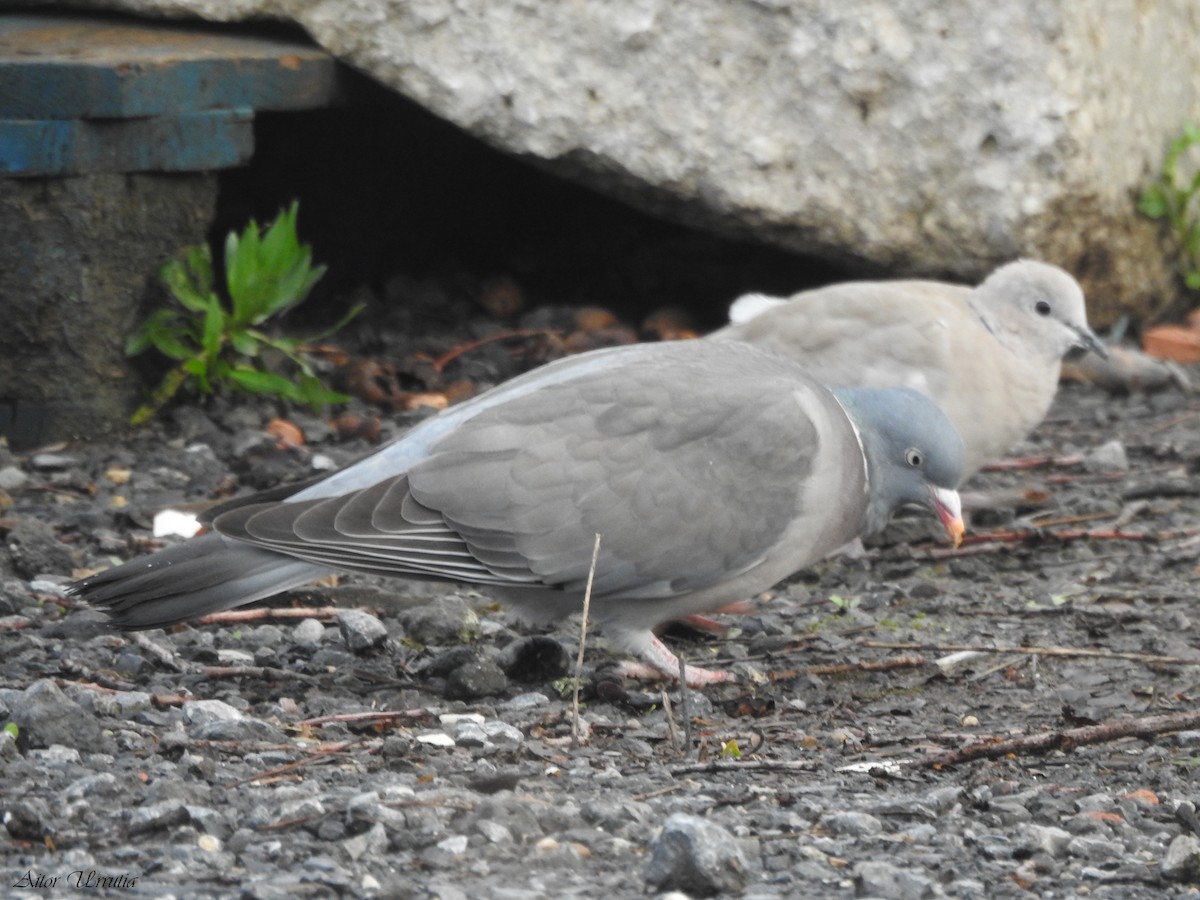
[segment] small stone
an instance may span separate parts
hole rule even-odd
[[[50,831],[52,818],[48,806],[44,800],[34,797],[19,797],[6,803],[2,819],[4,825],[11,837],[20,840],[41,841]]]
[[[1130,465],[1124,444],[1120,440],[1114,439],[1107,442],[1085,455],[1083,464],[1086,471],[1098,473],[1105,472],[1128,471]]]
[[[201,834],[197,841],[197,846],[202,850],[208,852],[218,852],[223,847],[220,839],[210,834]]]
[[[519,746],[524,740],[524,736],[520,729],[506,722],[498,720],[492,720],[484,724],[482,730],[490,741],[500,746],[509,748]]]
[[[450,699],[472,700],[481,697],[493,696],[502,692],[507,688],[508,680],[504,673],[496,663],[487,659],[474,658],[451,671],[447,678],[445,688],[445,696]]]
[[[296,645],[303,647],[317,646],[323,639],[325,634],[325,627],[319,620],[307,618],[297,624],[293,630],[292,639]]]
[[[243,713],[231,705],[219,700],[198,700],[183,705],[183,720],[185,724],[200,726],[215,721],[235,721],[243,718]]]
[[[442,732],[431,732],[425,734],[417,735],[416,740],[421,743],[433,746],[446,747],[451,747],[455,746],[455,740],[449,735]]]
[[[371,858],[382,855],[388,849],[388,839],[386,829],[382,823],[376,821],[368,830],[342,841],[342,845],[350,859],[356,861],[363,857]]]
[[[16,692],[8,702],[9,710],[8,718],[18,726],[25,746],[36,748],[57,744],[83,750],[102,751],[107,743],[95,715],[66,696],[51,679],[41,679],[21,692]]]
[[[669,817],[653,847],[651,860],[644,873],[644,880],[656,890],[677,890],[701,896],[740,893],[748,881],[746,860],[736,840],[726,829],[704,818],[684,813],[676,813]]]
[[[514,839],[511,831],[505,825],[489,820],[480,820],[475,825],[476,830],[487,839],[490,843],[499,844],[513,843]]]
[[[822,828],[834,834],[842,835],[863,836],[877,834],[883,832],[883,824],[881,820],[871,814],[854,811],[848,811],[833,814],[823,817],[819,823]]]
[[[207,722],[197,728],[193,736],[199,740],[228,741],[260,741],[274,743],[280,743],[286,740],[285,734],[278,728],[263,720],[250,717],[244,717],[240,719],[216,720]]]
[[[1124,853],[1124,846],[1119,842],[1096,837],[1084,836],[1076,836],[1071,839],[1066,848],[1067,855],[1077,858],[1101,862],[1121,858]]]
[[[127,828],[129,835],[135,835],[172,828],[187,822],[189,818],[185,804],[178,800],[168,800],[137,808],[131,814]]]
[[[53,744],[47,748],[31,750],[28,757],[37,760],[48,768],[63,768],[69,764],[79,764],[83,761],[80,752],[73,747],[67,747],[57,744]]]
[[[469,721],[459,723],[454,736],[455,742],[459,745],[469,747],[484,747],[490,744],[486,734],[480,725]]]
[[[75,457],[63,454],[45,453],[37,453],[30,459],[30,466],[40,471],[59,471],[80,465],[80,460]]]
[[[1066,855],[1068,846],[1072,839],[1072,835],[1066,830],[1053,826],[1045,826],[1030,824],[1020,830],[1020,848],[1037,853],[1043,853],[1052,858],[1059,858]]]
[[[29,478],[25,472],[15,466],[7,466],[0,469],[0,490],[11,491],[21,488],[28,482]]]
[[[503,704],[502,708],[509,710],[520,710],[537,708],[543,706],[549,705],[550,701],[546,695],[538,692],[529,692],[514,696]]]
[[[343,638],[350,650],[356,653],[369,649],[383,643],[388,635],[387,628],[377,617],[356,609],[338,610],[337,619]]]
[[[1160,862],[1160,872],[1163,878],[1177,882],[1193,882],[1200,879],[1200,839],[1190,834],[1180,834],[1174,838],[1168,846],[1166,853]]]
[[[937,891],[932,880],[919,873],[907,870],[887,862],[876,860],[859,862],[854,868],[854,875],[859,896],[878,898],[882,900],[923,900],[937,895]]]
[[[464,835],[456,835],[445,838],[437,843],[437,847],[446,852],[454,854],[461,854],[466,852],[468,845],[468,838]]]
[[[421,644],[439,646],[469,643],[477,639],[481,633],[478,615],[462,597],[446,596],[436,602],[420,605],[403,611],[400,615],[400,621],[408,638]]]

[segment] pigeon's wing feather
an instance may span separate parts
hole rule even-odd
[[[964,330],[980,331],[966,300],[968,289],[936,282],[900,281],[896,282],[852,282],[804,292],[784,303],[772,306],[747,321],[724,328],[711,336],[721,340],[742,340],[790,355],[829,386],[911,387],[936,398],[945,391],[946,384],[960,361],[953,350]]]
[[[387,574],[438,577],[504,586],[543,585],[579,592],[586,580],[596,533],[602,537],[594,590],[598,596],[672,597],[710,586],[754,564],[772,549],[797,514],[801,487],[820,448],[819,427],[797,401],[796,392],[819,392],[790,362],[773,354],[741,351],[648,354],[643,367],[616,366],[599,374],[558,380],[479,411],[430,445],[428,455],[406,473],[344,496],[234,509],[213,523],[226,536],[322,564]]]

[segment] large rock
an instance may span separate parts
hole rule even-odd
[[[1067,0],[930,4],[924,0],[859,0],[852,2],[610,0],[587,3],[500,3],[476,0],[104,0],[103,5],[149,13],[196,14],[213,20],[284,17],[300,24],[326,49],[482,139],[647,208],[726,232],[746,234],[795,250],[872,262],[893,271],[950,274],[969,279],[1018,254],[1048,259],[1080,275],[1101,325],[1116,307],[1154,298],[1171,285],[1157,227],[1134,213],[1135,190],[1157,169],[1166,142],[1188,118],[1200,116],[1199,6],[1187,0],[1140,4],[1077,4]]]

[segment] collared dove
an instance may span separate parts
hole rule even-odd
[[[1103,356],[1107,352],[1088,325],[1083,292],[1075,279],[1058,267],[1024,259],[999,268],[976,288],[934,281],[850,282],[802,292],[786,300],[753,294],[737,299],[730,310],[732,324],[709,335],[709,339],[746,341],[790,355],[820,381],[831,386],[912,387],[932,397],[960,431],[967,450],[964,478],[1003,455],[1043,420],[1057,391],[1062,358],[1074,349],[1091,349]]]
[[[589,610],[610,641],[674,677],[678,660],[653,634],[653,627],[758,593],[862,533],[880,530],[899,507],[914,504],[935,513],[957,545],[963,530],[958,493],[963,447],[953,427],[931,401],[914,391],[855,389],[832,393],[785,356],[741,343],[692,340],[599,350],[550,363],[428,419],[371,456],[281,499],[279,490],[216,510],[209,533],[74,583],[71,592],[107,610],[116,626],[129,629],[163,626],[241,605],[310,581],[334,569],[484,585],[535,621],[551,621],[580,610],[597,534],[601,538]],[[724,678],[724,674],[689,668],[686,679],[694,685]]]

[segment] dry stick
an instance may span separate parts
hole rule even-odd
[[[595,536],[593,553],[584,594],[579,651],[576,663],[572,710],[571,744],[573,749],[579,747],[579,724],[580,720],[579,705],[579,698],[590,608],[591,595],[594,577],[597,565],[601,541],[601,536],[598,532]]]
[[[1069,751],[1079,746],[1108,742],[1127,737],[1150,738],[1163,733],[1190,730],[1200,727],[1200,711],[1184,712],[1109,722],[1006,740],[981,741],[954,751],[929,755],[909,764],[916,767],[931,768],[954,765],[978,759],[988,759],[1021,754],[1043,754],[1056,750]]]
[[[883,660],[864,660],[854,663],[819,665],[794,670],[772,673],[771,678],[775,680],[802,675],[834,675],[855,672],[874,672],[905,668],[921,668],[928,664],[926,659],[919,655],[903,655]]]
[[[459,356],[465,353],[492,342],[514,339],[543,336],[557,336],[558,332],[552,329],[525,329],[497,333],[480,338],[455,347],[433,360],[431,364],[435,372],[441,373],[444,367]]]
[[[357,747],[368,745],[369,741],[365,738],[350,741],[338,742],[331,745],[324,745],[311,753],[308,757],[278,766],[259,773],[229,782],[224,785],[227,789],[241,785],[293,772],[298,769],[313,765],[327,762],[337,755],[345,753]]]
[[[338,607],[326,606],[328,607],[284,608],[258,607],[250,609],[229,610],[206,615],[196,620],[196,624],[229,624],[277,619],[333,619],[336,615]]]
[[[913,642],[884,642],[867,640],[862,642],[862,646],[880,649],[937,651],[942,653],[973,652],[996,654],[1019,654],[1061,657],[1078,657],[1132,661],[1153,664],[1188,666],[1200,666],[1200,659],[1192,659],[1170,656],[1129,652],[1110,651],[1087,648],[1076,648],[1056,646],[1024,646],[992,647],[981,645],[959,644],[924,644]]]
[[[692,722],[690,711],[690,696],[686,676],[686,662],[685,657],[681,652],[678,657],[680,691],[681,697],[681,715],[684,725],[684,750],[685,758],[694,758],[696,751],[693,743]]]
[[[1027,470],[1037,468],[1067,468],[1082,464],[1084,456],[1077,454],[1061,456],[1036,456],[998,460],[984,466],[984,471],[996,471]]]
[[[357,723],[386,722],[398,719],[421,719],[430,715],[427,708],[413,708],[406,710],[384,711],[385,710],[327,715],[301,720],[294,724],[298,727],[309,727],[333,723]]]

